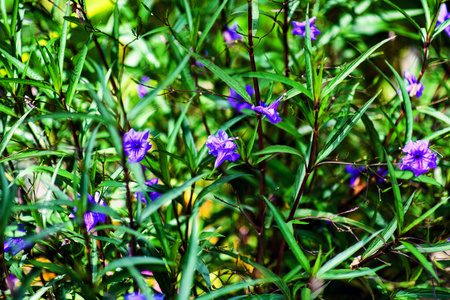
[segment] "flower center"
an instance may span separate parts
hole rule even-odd
[[[413,157],[415,158],[413,159],[421,159],[422,157],[422,153],[415,153]]]
[[[132,148],[135,150],[139,150],[141,148],[141,144],[139,142],[135,141],[133,144]]]

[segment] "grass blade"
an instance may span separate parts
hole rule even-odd
[[[298,244],[293,234],[292,224],[290,222],[289,226],[282,215],[278,210],[268,199],[264,197],[267,204],[272,212],[280,230],[282,233],[287,243],[291,249],[294,255],[297,259],[302,267],[309,273],[310,271],[310,267],[309,262],[305,255]]]
[[[334,90],[338,84],[339,84],[349,75],[365,60],[374,52],[380,47],[384,44],[391,40],[395,38],[395,36],[386,39],[380,42],[368,50],[351,63],[340,73],[324,88],[322,92],[321,97],[324,98]]]

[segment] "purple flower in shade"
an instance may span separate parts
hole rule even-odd
[[[283,95],[269,106],[267,106],[264,102],[260,101],[260,106],[252,106],[251,109],[259,113],[264,114],[266,115],[268,119],[271,123],[276,124],[283,120],[280,117],[278,112],[276,111],[281,99],[287,94],[283,94]]]
[[[359,176],[364,169],[366,168],[362,167],[355,167],[352,165],[346,165],[346,172],[351,175],[350,180],[350,185],[351,187],[355,186],[356,181]]]
[[[124,134],[124,139],[123,144],[125,153],[128,157],[128,163],[134,163],[139,162],[143,160],[147,152],[152,146],[148,142],[149,130],[141,132],[137,132],[133,130],[135,129],[130,129],[130,131]]]
[[[450,14],[448,12],[446,4],[441,4],[440,7],[439,14],[437,20],[436,27],[437,27],[443,23],[448,19],[450,18]],[[450,37],[450,26],[446,26],[444,30]]]
[[[102,213],[98,212],[93,212],[89,211],[84,214],[84,220],[86,227],[86,228],[89,232],[98,222],[100,222],[104,223],[106,220],[106,215]],[[104,200],[100,198],[100,193],[96,192],[93,198],[89,193],[88,196],[88,200],[90,203],[97,204],[104,206],[107,206]],[[69,218],[75,218],[74,212],[69,215]],[[75,214],[77,212],[77,208],[75,205],[74,210]],[[76,197],[80,198],[80,194]]]
[[[197,59],[196,61],[196,65],[199,67],[205,67],[205,65],[199,61]],[[208,56],[208,53],[205,49],[204,53],[205,51],[205,56]]]
[[[147,76],[143,76],[140,81],[141,84],[138,84],[138,94],[139,98],[143,98],[148,92],[148,88],[142,85],[143,84],[147,84],[150,80]]]
[[[222,130],[218,130],[217,136],[215,135],[210,135],[207,140],[206,145],[209,149],[209,153],[217,157],[215,162],[214,167],[215,168],[219,167],[225,160],[233,161],[233,162],[237,160],[240,156],[238,153],[234,153],[238,146],[231,140],[237,139],[238,138],[228,138],[228,135]]]
[[[130,293],[125,295],[124,298],[126,300],[148,300],[148,298],[141,294],[137,292],[133,292],[135,293]],[[156,293],[158,294],[153,295],[152,300],[164,300],[164,295],[162,294]]]
[[[237,23],[234,23],[231,27],[231,29],[227,24],[227,28],[222,34],[226,43],[229,43],[234,41],[235,40],[242,38],[242,37],[240,34],[236,33],[237,27]]]
[[[407,154],[402,160],[400,170],[409,170],[413,172],[416,177],[417,177],[425,173],[431,168],[438,168],[436,163],[437,159],[437,155],[429,149],[429,141],[421,141],[419,140],[416,142],[409,141],[402,151]]]
[[[14,255],[15,255],[21,251],[31,246],[32,246],[32,244],[28,242],[26,242],[23,238],[19,237],[7,237],[4,242],[4,252],[10,252]],[[26,230],[22,227],[25,227],[22,225],[18,225],[17,233],[18,232],[22,233],[23,236],[26,235]]]
[[[411,73],[407,71],[404,72],[404,77],[407,81],[408,82],[408,86],[406,86],[406,90],[412,98],[412,96],[422,97],[421,96],[423,91],[425,87],[423,86],[422,82],[417,83],[417,80],[415,76]],[[401,94],[401,92],[399,89],[398,94]]]
[[[383,183],[385,179],[384,178],[388,173],[388,169],[382,168],[381,167],[377,173],[378,175],[378,183]]]
[[[135,191],[135,197],[137,200],[141,200],[143,202],[147,205],[147,201],[145,196],[144,195],[141,191],[137,191],[136,193]],[[154,192],[153,191],[147,193],[152,202],[153,201],[163,194],[161,194],[157,192]],[[155,178],[144,183],[148,186],[153,185],[157,185],[158,183],[158,178]]]
[[[243,97],[236,92],[236,91],[231,88],[230,89],[230,97],[227,98],[231,106],[237,110],[239,113],[243,109],[251,109],[251,105],[245,102],[244,101]],[[247,84],[249,85],[246,85],[246,90],[250,97],[253,97],[254,91],[251,85]]]
[[[292,30],[292,34],[296,35],[300,35],[304,38],[306,38],[306,21],[302,22],[294,21],[293,22],[294,29]],[[315,22],[316,18],[317,17],[313,17],[309,19],[310,35],[311,40],[316,40],[315,35],[317,35],[321,33],[321,31],[317,29],[313,23]]]

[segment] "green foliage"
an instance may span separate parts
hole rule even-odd
[[[432,0],[411,1],[341,0],[295,1],[240,0],[114,1],[103,0],[0,1],[0,245],[0,299],[121,299],[135,291],[150,299],[161,293],[168,299],[449,299],[450,224],[448,142],[450,119],[448,106],[449,84],[450,19],[438,19],[441,2]],[[430,141],[430,150],[437,154],[437,166],[418,176],[402,165],[404,146],[410,141]],[[206,145],[209,135],[226,132],[240,157],[214,168],[215,154]],[[130,146],[123,141],[132,129],[149,134],[150,149],[139,163],[128,163]],[[260,113],[250,108],[273,103],[284,94],[276,110]],[[231,88],[240,96],[247,106],[239,112],[232,104]],[[293,21],[305,22],[304,36],[292,34]],[[415,87],[403,77],[406,70],[418,79]],[[415,95],[421,81],[425,88],[420,99]],[[276,112],[283,121],[270,123]],[[249,96],[247,84],[255,90]],[[316,16],[314,25],[306,21]],[[236,22],[236,32],[229,31]],[[158,184],[148,183],[158,177]]]

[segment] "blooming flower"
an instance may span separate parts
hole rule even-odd
[[[209,153],[217,157],[215,162],[214,167],[215,168],[219,167],[225,160],[235,161],[241,156],[237,153],[234,153],[238,146],[231,140],[238,139],[236,138],[228,138],[228,135],[222,130],[218,130],[217,136],[215,135],[210,135],[207,140],[206,145],[209,149]]]
[[[351,175],[350,180],[350,186],[355,186],[356,181],[359,176],[361,173],[366,168],[362,167],[358,167],[360,168],[355,167],[352,165],[346,165],[346,172]]]
[[[143,76],[140,81],[142,84],[140,84],[139,84],[137,88],[138,90],[138,94],[139,98],[143,98],[148,92],[148,88],[142,85],[143,84],[146,84],[151,80],[146,76]]]
[[[407,154],[402,160],[400,170],[409,170],[413,172],[416,177],[421,175],[427,172],[431,168],[437,168],[436,162],[438,156],[429,149],[429,141],[421,141],[419,140],[416,142],[409,141],[402,151]]]
[[[89,211],[84,214],[84,220],[86,227],[86,228],[89,232],[98,222],[100,222],[104,223],[106,220],[106,215],[102,213],[98,212],[93,212]],[[104,206],[106,206],[106,204],[103,199],[100,199],[100,193],[96,192],[93,198],[89,193],[88,196],[88,200],[90,203],[97,204]],[[69,218],[75,218],[74,212],[69,215]],[[77,212],[77,208],[75,205],[74,210],[75,214]],[[79,198],[80,196],[81,195],[76,196]]]
[[[147,201],[145,196],[144,195],[141,191],[137,191],[136,193],[135,191],[135,198],[142,201],[143,202],[147,205]],[[148,192],[149,198],[153,201],[163,194],[156,192],[151,191],[153,192]],[[158,178],[155,178],[144,183],[148,186],[153,185],[157,185],[158,183]]]
[[[283,95],[269,106],[267,106],[264,102],[260,101],[260,106],[252,106],[251,109],[259,113],[264,114],[265,114],[271,123],[276,124],[283,120],[280,117],[278,112],[276,111],[281,99],[287,94],[283,94]]]
[[[306,21],[301,22],[295,21],[293,21],[294,30],[293,28],[292,33],[292,34],[299,35],[300,35],[304,38],[306,38]],[[311,40],[316,40],[315,35],[317,35],[321,33],[321,31],[317,29],[313,23],[315,22],[316,18],[317,17],[313,17],[309,19],[310,35]]]
[[[437,27],[446,21],[446,20],[450,18],[450,14],[448,12],[446,4],[441,4],[440,7],[439,14],[437,20],[436,27]],[[450,26],[447,26],[444,30],[450,37]]]
[[[241,38],[243,37],[240,34],[236,33],[237,27],[237,23],[234,23],[231,27],[231,29],[227,24],[227,28],[222,34],[224,38],[226,43],[228,43]]]
[[[4,242],[4,252],[12,252],[13,255],[15,255],[21,251],[31,246],[32,246],[32,244],[28,242],[26,242],[23,238],[19,237],[7,237]],[[24,234],[22,235],[26,235],[26,231],[23,227],[23,225],[18,225],[19,228],[16,230],[19,232]]]
[[[416,77],[411,73],[407,71],[405,71],[404,74],[404,76],[408,83],[408,87],[407,85],[406,90],[412,98],[412,96],[422,97],[421,96],[423,91],[425,87],[423,85],[421,81],[418,84]],[[401,92],[399,89],[398,94],[401,94]]]
[[[141,132],[137,132],[133,130],[135,129],[130,129],[130,131],[124,134],[124,139],[123,144],[125,153],[128,157],[128,163],[134,163],[139,162],[143,160],[147,152],[152,146],[148,142],[149,130]]]
[[[126,300],[145,300],[149,299],[147,298],[143,295],[137,292],[133,292],[135,293],[130,293],[125,295],[124,298]],[[164,295],[159,293],[154,295],[153,294],[152,300],[164,300]]]
[[[244,101],[243,97],[236,92],[236,91],[231,88],[230,89],[230,97],[227,98],[231,106],[236,109],[240,112],[243,109],[251,109],[251,105],[245,102]],[[251,85],[247,84],[249,85],[246,85],[246,90],[250,97],[253,97],[254,91]]]

